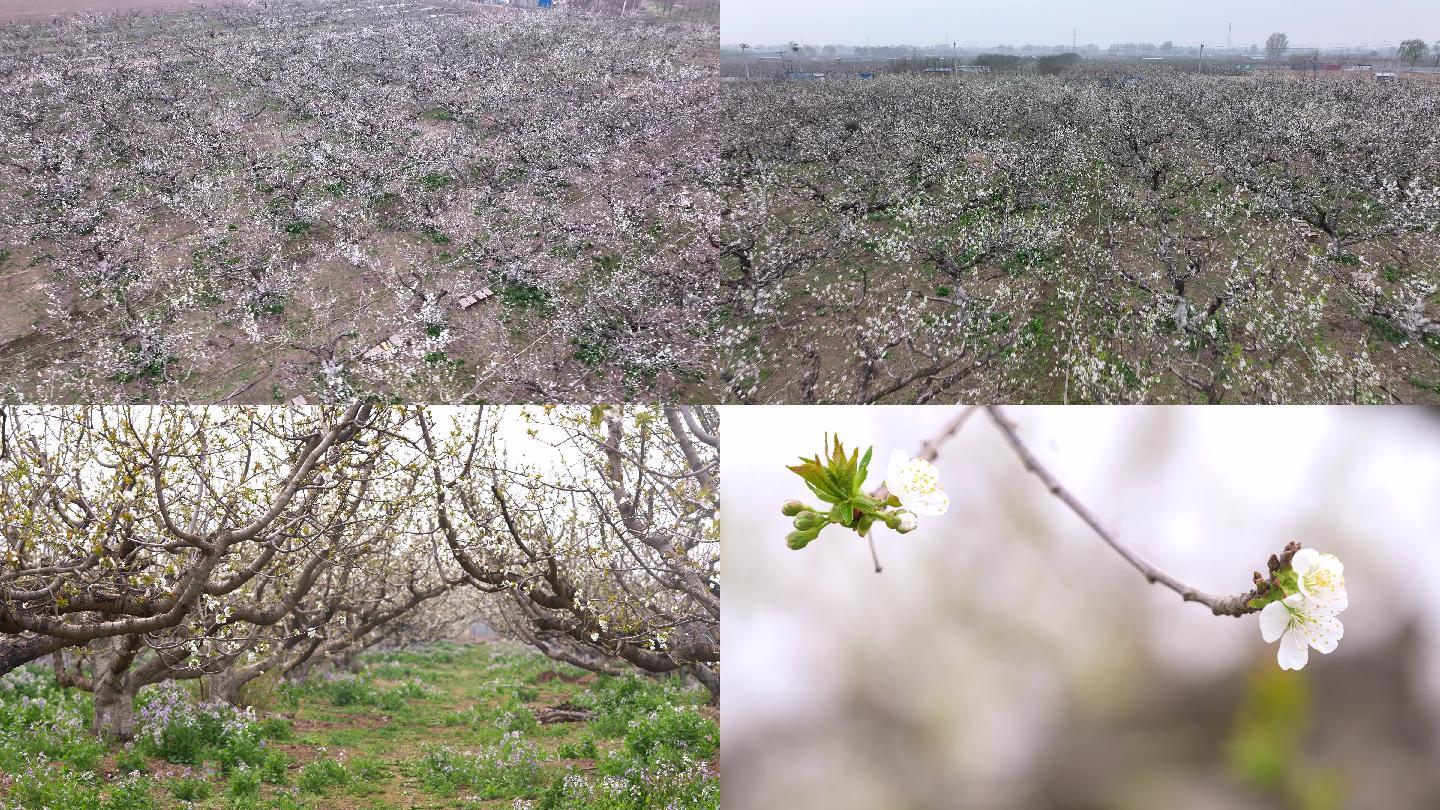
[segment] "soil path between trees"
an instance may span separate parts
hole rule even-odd
[[[83,12],[94,12],[134,10],[161,10],[180,9],[201,5],[197,0],[0,0],[0,25],[14,20],[56,17]],[[203,5],[219,5],[215,0],[207,0]]]

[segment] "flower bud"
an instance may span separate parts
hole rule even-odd
[[[793,550],[799,550],[804,548],[819,535],[819,529],[803,530],[798,530],[787,535],[786,540],[787,546]]]
[[[915,514],[906,510],[900,510],[895,513],[896,521],[896,525],[893,526],[894,530],[901,534],[906,534],[916,529],[918,525],[918,521]]]
[[[813,511],[806,510],[801,512],[793,518],[793,527],[798,530],[806,531],[822,527],[826,521],[824,517]]]
[[[805,505],[797,500],[788,500],[782,507],[782,514],[788,517],[794,517],[806,510]]]

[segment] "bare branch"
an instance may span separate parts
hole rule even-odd
[[[1149,583],[1162,585],[1176,592],[1185,601],[1206,605],[1215,615],[1240,616],[1255,612],[1247,603],[1261,594],[1258,589],[1236,596],[1221,596],[1207,593],[1183,582],[1160,568],[1124,542],[1044,467],[1018,436],[1015,424],[1009,420],[998,406],[987,406],[987,412],[1026,470],[1040,479],[1050,493],[1062,502],[1109,546],[1142,574]]]

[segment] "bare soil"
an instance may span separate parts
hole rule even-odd
[[[52,18],[76,13],[136,10],[167,10],[182,9],[203,4],[194,0],[0,0],[0,24],[18,20]],[[214,0],[209,0],[202,5],[218,5]]]

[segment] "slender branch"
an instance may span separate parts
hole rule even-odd
[[[1222,596],[1206,593],[1177,579],[1147,559],[1137,551],[1124,543],[1046,469],[1018,437],[1015,424],[1009,420],[998,406],[987,406],[987,412],[1027,471],[1039,478],[1051,494],[1063,503],[1108,545],[1141,573],[1150,584],[1160,584],[1176,592],[1184,601],[1201,603],[1217,615],[1240,616],[1255,612],[1247,603],[1261,594],[1258,588],[1238,596]]]
[[[872,532],[867,532],[866,537],[872,557],[874,565],[874,571],[878,574],[883,572],[883,568],[879,559],[877,550]]]

